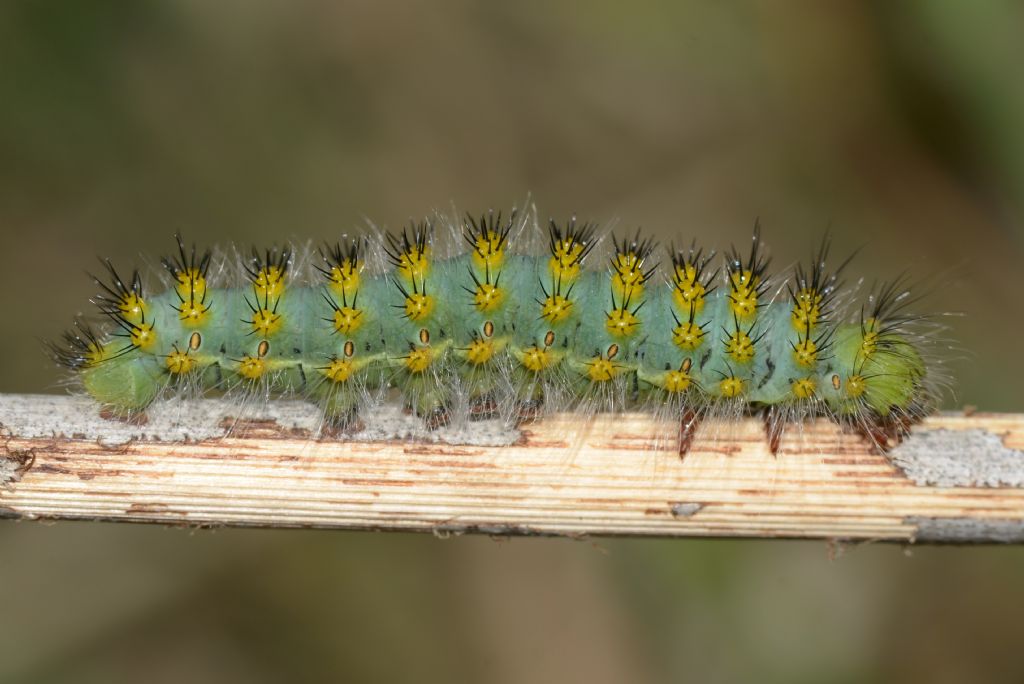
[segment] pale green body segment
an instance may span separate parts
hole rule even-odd
[[[410,407],[426,416],[462,400],[491,402],[506,406],[541,400],[557,386],[564,396],[580,398],[611,388],[617,406],[673,402],[694,405],[730,401],[757,407],[814,401],[839,414],[869,409],[880,416],[909,407],[918,395],[924,370],[920,354],[908,343],[889,335],[882,349],[866,355],[862,324],[819,325],[830,345],[812,367],[799,365],[792,350],[799,337],[791,322],[790,302],[763,303],[753,318],[737,321],[731,310],[726,286],[709,293],[696,320],[705,333],[696,349],[686,350],[674,342],[673,333],[685,313],[676,309],[670,284],[653,280],[647,284],[636,327],[627,335],[615,335],[606,324],[613,302],[611,274],[584,270],[571,285],[571,306],[564,320],[543,318],[541,304],[550,294],[546,257],[506,256],[498,283],[506,296],[498,307],[485,311],[474,305],[473,292],[479,271],[468,254],[432,263],[423,288],[434,304],[429,314],[414,320],[405,315],[405,297],[390,275],[363,276],[358,291],[359,326],[343,334],[335,329],[326,285],[289,282],[274,309],[282,317],[279,329],[265,336],[253,332],[251,307],[259,305],[252,286],[209,290],[210,315],[204,325],[187,326],[178,318],[179,296],[172,290],[146,300],[156,339],[148,348],[137,348],[81,370],[86,390],[103,404],[121,411],[143,410],[167,385],[190,383],[201,388],[223,390],[264,388],[271,393],[295,393],[322,404],[329,419],[348,420],[377,388],[397,387]],[[737,325],[755,341],[753,358],[741,362],[730,356],[725,344]],[[176,350],[187,353],[195,367],[188,374],[171,374],[167,358]],[[675,392],[666,386],[668,374],[685,367],[689,387]],[[722,396],[722,380],[736,378],[743,390],[732,400]],[[809,378],[814,397],[795,396],[793,382]],[[112,353],[130,344],[121,338],[108,338],[103,345]],[[595,378],[603,361],[610,363],[611,378]],[[331,378],[332,363],[344,361],[347,372]],[[866,391],[850,387],[850,378],[866,378]],[[256,362],[261,372],[247,376],[243,369]]]

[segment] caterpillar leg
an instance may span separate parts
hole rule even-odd
[[[500,377],[497,371],[491,366],[483,367],[470,367],[465,383],[465,390],[468,395],[468,416],[470,420],[483,420],[497,417],[500,413],[499,397],[502,393],[502,388],[499,381]]]
[[[448,425],[451,421],[451,400],[450,391],[432,378],[428,379],[416,377],[410,383],[410,387],[405,396],[405,405],[407,411],[420,417],[429,431]]]
[[[431,405],[419,405],[411,403],[406,403],[405,408],[406,414],[419,416],[422,419],[425,427],[429,430],[435,430],[450,424],[451,420],[451,411],[448,405],[439,403]]]
[[[337,383],[324,381],[314,388],[309,397],[317,402],[323,411],[325,433],[329,435],[341,435],[354,433],[363,429],[364,424],[360,417],[359,412],[360,405],[365,403],[366,399],[365,394],[358,386],[345,382]]]
[[[430,410],[423,418],[425,426],[430,430],[435,430],[448,425],[451,421],[451,412],[447,406],[440,405]]]
[[[765,430],[770,452],[773,456],[777,455],[780,445],[781,438],[786,424],[786,417],[775,406],[767,408],[763,413],[763,417]]]
[[[685,408],[680,416],[679,431],[678,453],[681,460],[684,459],[691,447],[702,417],[698,411],[690,408]]]
[[[352,406],[342,410],[337,410],[331,413],[325,413],[324,418],[324,432],[330,436],[335,436],[352,434],[360,431],[365,428],[365,424],[360,417],[357,407]]]
[[[887,416],[875,416],[863,417],[855,422],[855,430],[864,438],[871,443],[878,453],[885,454],[894,447],[898,446],[909,433],[911,427],[918,419],[912,416],[904,414],[891,414]]]
[[[100,417],[106,420],[116,421],[135,426],[143,426],[149,423],[149,419],[147,414],[144,410],[126,411],[111,405],[106,405],[101,407],[99,413]]]
[[[542,414],[543,410],[543,399],[539,397],[538,398],[524,399],[518,402],[516,406],[516,414],[515,416],[517,425],[538,420]]]
[[[498,414],[498,403],[494,394],[483,394],[474,397],[470,400],[469,411],[469,418],[472,420],[484,420],[496,417]]]

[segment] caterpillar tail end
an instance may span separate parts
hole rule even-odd
[[[82,369],[80,376],[84,388],[101,405],[101,416],[139,422],[145,410],[156,398],[164,384],[163,378],[151,365],[146,358],[112,358]]]

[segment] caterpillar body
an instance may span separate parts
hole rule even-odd
[[[845,263],[830,271],[828,237],[807,267],[797,267],[788,279],[773,281],[756,224],[750,251],[730,250],[721,261],[695,247],[663,251],[639,233],[603,242],[594,223],[550,221],[544,249],[522,249],[541,232],[535,211],[451,218],[440,216],[412,223],[400,232],[350,239],[317,249],[305,274],[290,248],[255,251],[244,262],[244,274],[232,283],[210,251],[200,252],[177,236],[178,254],[164,260],[166,289],[150,297],[138,272],[124,280],[108,260],[94,300],[106,322],[97,329],[82,319],[50,350],[107,412],[124,417],[142,412],[162,393],[193,390],[275,395],[298,394],[320,405],[331,435],[356,429],[361,414],[392,389],[400,393],[405,406],[433,426],[462,418],[499,417],[512,423],[533,418],[547,408],[613,411],[644,408],[669,416],[679,427],[679,449],[684,454],[701,417],[714,412],[763,412],[773,452],[787,422],[822,414],[858,427],[883,448],[933,405],[935,383],[925,362],[928,334],[917,327],[922,318],[906,312],[911,300],[901,281],[877,287],[859,308],[843,300],[840,277]],[[437,227],[446,226],[464,247],[443,249]]]

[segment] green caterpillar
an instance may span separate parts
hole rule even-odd
[[[686,451],[699,418],[724,407],[765,413],[773,452],[785,422],[810,415],[829,415],[859,427],[882,446],[903,433],[931,405],[932,393],[921,348],[928,338],[915,330],[919,317],[906,314],[907,295],[897,282],[878,289],[853,320],[839,320],[839,271],[827,270],[827,238],[808,268],[798,267],[785,288],[771,286],[757,226],[749,254],[728,253],[720,267],[699,249],[668,250],[665,269],[658,269],[655,244],[636,235],[613,243],[608,263],[589,269],[598,240],[596,225],[571,220],[561,225],[551,220],[543,254],[516,253],[514,246],[527,224],[538,234],[537,222],[513,212],[508,218],[492,212],[454,227],[469,249],[440,258],[431,219],[376,240],[355,239],[320,249],[312,277],[298,277],[291,249],[254,252],[245,265],[245,282],[231,287],[212,282],[210,252],[199,253],[178,238],[178,256],[162,261],[171,279],[165,292],[145,295],[137,272],[126,282],[107,261],[108,278],[95,301],[110,324],[100,331],[81,321],[52,348],[56,360],[75,371],[86,391],[108,411],[123,416],[143,411],[163,392],[183,389],[299,394],[321,405],[327,425],[340,431],[356,429],[361,414],[389,388],[397,388],[406,406],[432,426],[444,424],[460,411],[470,418],[499,416],[512,422],[532,418],[549,405],[562,411],[582,404],[613,411],[636,407],[671,413],[680,423],[680,451]]]

